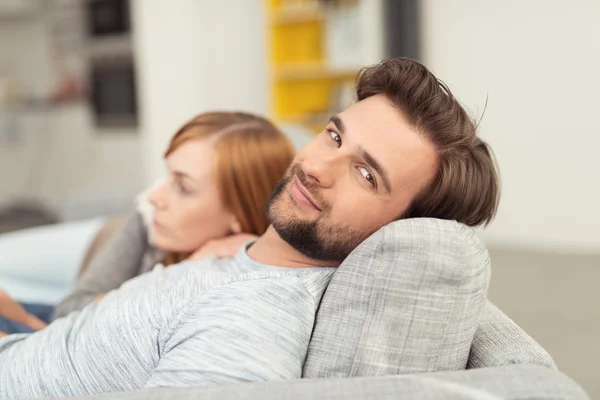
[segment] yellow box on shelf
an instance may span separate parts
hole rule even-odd
[[[325,79],[320,79],[316,80],[294,81],[279,81],[274,83],[274,110],[277,117],[283,118],[295,115],[319,113],[327,111],[330,105],[330,97],[332,82]]]
[[[323,24],[317,21],[308,21],[290,25],[274,25],[270,31],[271,51],[271,58],[273,63],[277,64],[291,62],[321,61],[324,57],[323,44]]]
[[[359,71],[355,68],[333,68],[328,66],[323,62],[320,61],[316,62],[311,62],[291,63],[281,64],[274,67],[274,80],[296,80],[319,79],[325,78],[336,79],[353,79]]]

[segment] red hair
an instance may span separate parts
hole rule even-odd
[[[242,232],[262,236],[269,224],[265,211],[267,200],[283,176],[295,153],[294,148],[286,135],[266,119],[252,114],[240,112],[207,112],[194,117],[180,128],[172,139],[165,154],[165,158],[187,141],[218,135],[214,146],[215,156],[215,180],[220,198],[228,210],[234,214],[240,224]],[[191,254],[168,253],[163,264],[168,265],[182,261]]]

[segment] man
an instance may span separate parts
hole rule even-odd
[[[100,302],[59,320],[38,333],[0,338],[0,397],[69,396],[128,390],[157,386],[177,386],[244,381],[299,378],[318,304],[331,275],[349,253],[374,231],[399,218],[422,217],[454,219],[472,226],[487,223],[494,217],[500,189],[493,159],[487,145],[476,136],[475,126],[446,86],[421,65],[409,59],[390,59],[362,71],[357,82],[358,102],[343,112],[332,117],[325,130],[300,151],[266,206],[271,225],[262,237],[241,249],[234,259],[212,258],[197,262],[190,262],[168,269],[158,268],[123,285]]]

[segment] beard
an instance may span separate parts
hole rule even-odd
[[[308,181],[299,164],[292,164],[269,198],[266,206],[267,218],[281,238],[300,253],[314,260],[341,262],[365,239],[373,232],[360,232],[344,224],[337,224],[330,221],[331,213],[331,205],[325,202],[318,192],[319,186]],[[287,190],[294,178],[297,178],[319,204],[322,210],[317,218],[312,220],[305,220],[297,216],[294,210],[295,202]]]

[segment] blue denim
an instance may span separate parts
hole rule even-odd
[[[49,323],[52,314],[55,306],[43,304],[38,304],[20,303],[30,314],[34,315],[44,322]],[[30,333],[34,331],[27,326],[1,316],[0,317],[0,331],[8,334],[21,333]]]

